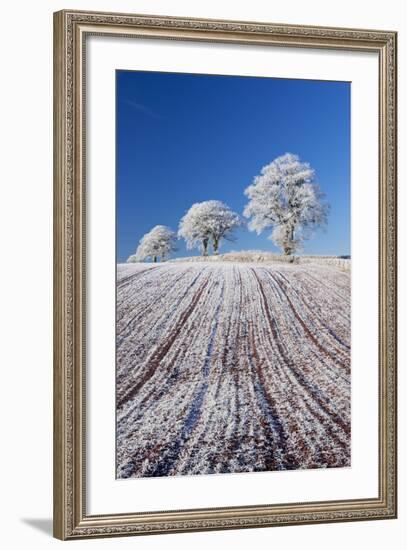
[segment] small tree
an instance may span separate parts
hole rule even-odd
[[[252,184],[245,191],[245,195],[250,199],[244,210],[244,217],[251,218],[248,226],[251,231],[256,231],[258,235],[264,230],[270,228],[272,232],[269,238],[289,256],[300,249],[303,241],[311,237],[314,230],[318,227],[326,224],[329,206],[324,200],[324,196],[319,187],[314,181],[315,173],[308,163],[302,163],[296,155],[287,153],[262,168],[260,175],[256,176]]]
[[[211,239],[212,242],[214,254],[218,254],[220,244],[222,239],[230,240],[234,240],[233,230],[242,224],[241,218],[235,213],[223,202],[215,200],[211,200],[199,203],[195,203],[191,207],[180,221],[178,235],[180,238],[184,238],[187,244],[187,248],[191,249],[197,247],[201,248],[203,257],[208,255],[208,245]]]
[[[199,248],[203,256],[208,256],[208,246],[210,235],[207,227],[203,219],[203,203],[194,203],[179,222],[178,238],[184,238],[188,249]]]
[[[139,260],[136,254],[132,254],[134,255],[131,255],[127,258],[126,263],[135,263],[139,261]]]
[[[138,261],[143,261],[150,257],[155,262],[157,262],[158,258],[165,259],[173,252],[176,250],[175,242],[176,242],[176,233],[166,226],[159,225],[156,226],[141,238],[135,256]],[[132,256],[131,255],[128,261],[131,261]]]

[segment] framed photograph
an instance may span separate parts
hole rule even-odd
[[[61,10],[54,15],[54,520],[54,536],[64,539],[396,518],[396,33],[389,31],[314,27]]]

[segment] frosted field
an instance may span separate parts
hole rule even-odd
[[[117,478],[336,467],[350,466],[350,273],[334,266],[237,263],[174,263],[157,264],[119,264],[117,273]]]

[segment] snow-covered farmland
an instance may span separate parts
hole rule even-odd
[[[331,265],[307,265],[236,263],[189,263],[176,262],[156,264],[119,264],[117,272],[117,474],[118,478],[350,466],[350,272]]]

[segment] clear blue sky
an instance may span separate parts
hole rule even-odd
[[[136,250],[139,239],[155,225],[162,224],[177,230],[179,220],[193,203],[213,199],[224,201],[240,215],[247,201],[243,191],[264,166],[287,151],[299,155],[301,160],[309,162],[316,171],[316,178],[331,205],[327,231],[318,231],[314,238],[305,243],[304,253],[341,255],[350,254],[350,83],[284,79],[128,71],[117,71],[116,103],[117,111],[117,258],[120,263]],[[264,232],[261,236],[242,228],[237,234],[237,242],[224,242],[220,251],[241,250],[259,250],[278,251]],[[175,258],[200,253],[186,250],[184,241],[180,241]]]

